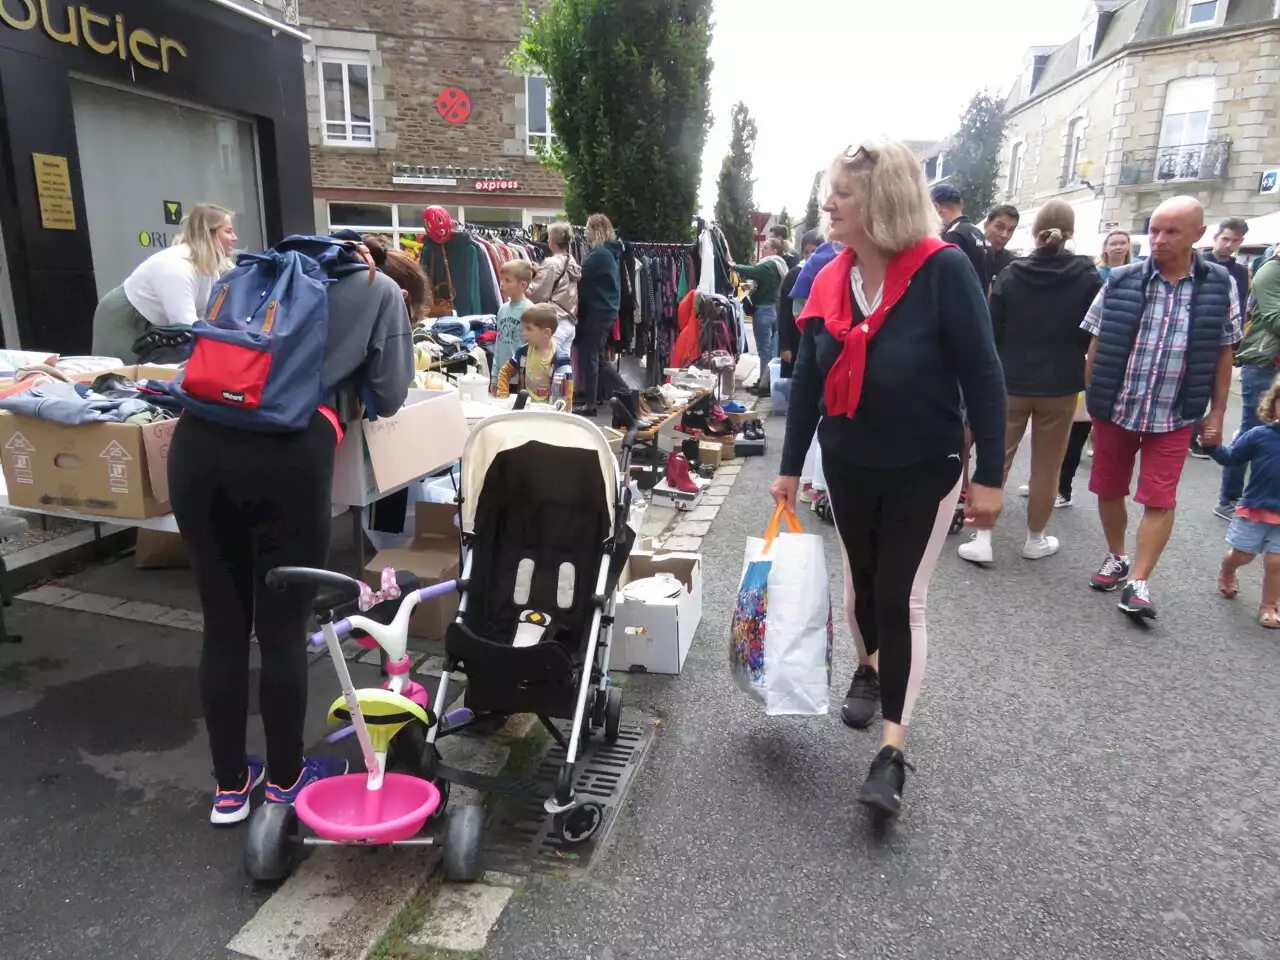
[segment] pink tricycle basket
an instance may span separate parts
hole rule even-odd
[[[407,839],[417,834],[440,803],[440,792],[432,783],[407,774],[386,773],[381,789],[374,791],[368,790],[368,776],[364,773],[353,773],[315,781],[299,794],[295,806],[298,817],[322,838],[342,843],[385,844]]]

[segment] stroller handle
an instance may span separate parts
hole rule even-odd
[[[417,602],[423,602],[452,592],[457,589],[457,580],[451,580],[423,588],[405,597],[401,605],[416,594]],[[334,630],[340,639],[349,634],[353,627],[350,619],[344,619],[334,623]],[[309,638],[309,644],[316,646],[322,646],[326,643],[323,630],[313,633]]]
[[[617,397],[611,399],[611,405],[614,412],[620,419],[629,425],[622,442],[622,447],[629,450],[634,446],[638,435],[638,424],[631,412]]]

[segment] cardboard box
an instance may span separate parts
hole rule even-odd
[[[736,443],[734,436],[730,436],[720,440],[721,452],[721,463],[737,458]]]
[[[684,512],[690,511],[696,507],[700,501],[704,489],[709,486],[710,481],[691,475],[694,482],[698,487],[698,491],[694,493],[679,490],[669,485],[665,479],[659,481],[652,489],[650,497],[651,503],[656,506],[665,506]]]
[[[469,430],[455,389],[440,391],[410,390],[406,404],[396,415],[362,422],[361,426],[350,428],[336,455],[332,501],[338,505],[363,506],[460,458]]]
[[[611,668],[674,675],[680,674],[700,621],[702,609],[701,555],[694,553],[633,553],[620,579],[612,640]],[[626,584],[665,573],[676,578],[682,587],[676,597],[647,602],[626,599]]]
[[[415,537],[408,547],[379,551],[368,564],[365,571],[366,583],[379,584],[383,568],[388,567],[417,574],[424,587],[459,578],[461,570],[460,563],[461,547],[457,505],[439,504],[419,501],[415,506]],[[410,623],[409,634],[414,637],[431,640],[442,640],[448,626],[457,616],[459,595],[455,593],[419,604]]]
[[[698,457],[700,464],[708,464],[714,467],[718,467],[722,460],[723,448],[720,443],[711,442],[703,440],[699,444]]]
[[[610,449],[616,456],[620,455],[623,441],[625,436],[624,432],[607,427],[603,427],[602,430]]]
[[[190,567],[190,558],[181,534],[171,533],[143,528],[138,528],[135,552],[135,568],[140,570],[153,569],[184,569]]]

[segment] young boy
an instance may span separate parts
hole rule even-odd
[[[492,367],[492,382],[496,392],[499,371],[514,357],[516,352],[524,343],[521,319],[526,309],[533,304],[526,297],[528,288],[536,275],[531,263],[521,260],[513,260],[502,265],[500,272],[500,288],[505,301],[499,310],[496,318],[497,336],[495,340]]]
[[[572,361],[567,353],[557,348],[553,340],[558,324],[558,312],[553,304],[538,304],[527,307],[522,316],[522,331],[525,342],[499,370],[496,392],[497,398],[509,397],[513,384],[515,389],[527,391],[531,402],[550,402],[553,398],[565,400],[565,409],[572,410],[573,392]]]

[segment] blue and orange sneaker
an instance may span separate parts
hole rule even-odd
[[[232,790],[216,787],[213,807],[210,814],[210,822],[215,825],[227,825],[237,823],[246,819],[250,812],[250,800],[253,790],[262,783],[265,773],[265,765],[262,759],[252,755],[247,758],[247,771],[245,784],[238,789]]]
[[[342,775],[348,773],[348,762],[340,757],[304,757],[301,771],[296,781],[286,789],[268,780],[265,790],[266,803],[276,803],[293,804],[302,789],[314,782],[334,776]]]

